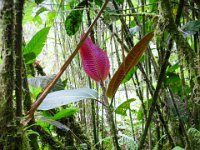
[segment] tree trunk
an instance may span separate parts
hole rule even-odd
[[[16,70],[14,70],[15,66],[15,59],[14,53],[17,51],[17,53],[22,51],[20,43],[16,43],[18,44],[17,50],[14,41],[16,40],[22,40],[15,38],[14,33],[14,27],[15,23],[14,14],[14,4],[13,0],[0,0],[0,10],[1,14],[0,19],[0,25],[2,30],[0,31],[1,39],[1,52],[0,75],[0,134],[0,149],[7,150],[29,150],[29,141],[20,123],[19,117],[22,113],[22,107],[16,109],[14,102],[14,94],[15,82],[14,84],[15,78],[15,74]],[[17,99],[22,100],[22,95],[17,90],[16,95]],[[21,105],[20,100],[16,103]],[[19,68],[17,63],[15,68]],[[16,19],[19,19],[17,14]],[[17,114],[15,113],[17,109]]]
[[[13,55],[13,34],[14,26],[13,28],[14,22],[13,23],[14,18],[13,7],[13,0],[8,1],[5,0],[0,2],[2,7],[0,11],[2,15],[0,19],[1,33],[0,31],[2,45],[1,48],[1,59],[2,61],[0,65],[0,134],[1,132],[0,139],[0,149],[14,149],[16,143],[12,142],[8,142],[13,140],[13,136],[15,131],[14,115],[13,100],[14,71],[13,69],[14,65],[13,60],[14,62]]]

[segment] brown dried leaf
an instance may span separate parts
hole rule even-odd
[[[152,38],[154,35],[154,33],[152,32],[150,32],[137,43],[129,53],[122,64],[120,66],[117,71],[116,71],[114,75],[109,83],[108,88],[106,94],[108,97],[112,98],[115,94],[118,88],[122,81],[130,70],[139,62],[139,60],[146,49],[149,42]]]

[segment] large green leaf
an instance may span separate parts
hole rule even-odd
[[[132,102],[136,99],[131,98],[133,99],[129,99],[118,106],[115,111],[116,113],[121,115],[126,116],[126,111],[131,108],[130,107],[131,102]]]
[[[95,90],[87,88],[80,88],[82,89],[67,90],[63,90],[55,92],[49,93],[47,96],[41,104],[38,109],[39,110],[47,110],[59,107],[65,105],[75,102],[77,102],[81,100],[88,99],[97,99],[97,92]]]
[[[65,21],[65,28],[68,35],[71,36],[75,34],[78,30],[82,22],[83,10],[83,9],[85,6],[85,1],[83,1],[77,5],[70,13],[67,17]],[[81,9],[82,10],[77,10],[77,9]]]
[[[63,109],[54,115],[53,118],[55,120],[59,120],[63,118],[71,116],[80,110],[77,108],[66,108],[64,109]]]
[[[23,53],[24,55],[26,65],[27,64],[33,63],[38,55],[40,54],[44,46],[45,42],[47,38],[48,32],[49,34],[50,27],[46,27],[42,29],[35,34],[29,42],[24,49]]]

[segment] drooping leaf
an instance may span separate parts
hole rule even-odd
[[[29,85],[33,86],[32,87],[44,89],[48,84],[51,80],[52,81],[55,76],[56,75],[53,75],[49,76],[45,76],[37,77],[29,78],[28,81]],[[51,91],[52,92],[62,90],[64,90],[64,86],[60,78],[53,87]]]
[[[80,49],[80,53],[82,61],[82,64],[85,71],[88,75],[90,77],[94,80],[98,82],[101,81],[105,80],[107,77],[108,76],[110,67],[109,60],[105,51],[104,51],[95,45],[89,37],[88,36],[82,45]],[[84,35],[83,33],[82,37]]]
[[[196,21],[192,21],[188,22],[183,26],[181,28],[182,31],[184,36],[190,36],[195,34],[199,31],[200,27],[200,20]]]
[[[43,101],[39,107],[38,110],[47,110],[55,108],[72,103],[77,102],[81,100],[88,99],[97,99],[97,92],[95,90],[87,88],[80,88],[82,89],[67,90],[63,90],[55,92],[49,93],[45,99]]]
[[[28,43],[24,49],[23,54],[25,59],[25,63],[28,64],[33,63],[38,55],[40,54],[44,46],[45,42],[47,38],[48,32],[49,34],[50,27],[46,27],[42,29],[36,33],[33,37]]]
[[[155,33],[151,32],[148,34],[139,41],[135,46],[129,53],[122,64],[120,66],[112,78],[110,82],[107,90],[106,95],[111,98],[112,97],[113,97],[122,81],[130,70],[137,64],[145,50],[149,42],[152,38],[154,34]]]
[[[61,120],[59,119],[65,118],[71,116],[80,110],[77,108],[66,108],[64,109],[63,109],[54,115],[52,119],[57,120]]]
[[[37,11],[34,17],[37,17],[38,16],[42,13],[48,10],[46,7],[42,7],[38,10]]]
[[[70,130],[67,126],[63,124],[58,121],[52,120],[54,119],[47,118],[43,116],[36,116],[36,119],[49,124],[54,126],[60,129],[65,131],[69,131]]]
[[[131,102],[132,102],[136,99],[131,98],[133,99],[129,99],[118,106],[115,111],[116,113],[121,115],[126,116],[126,111],[131,108],[130,107]]]
[[[65,21],[65,28],[68,35],[71,36],[75,34],[78,30],[82,22],[83,10],[83,9],[85,6],[85,1],[83,1],[79,3],[70,13],[67,17]],[[82,9],[80,10],[77,9]]]

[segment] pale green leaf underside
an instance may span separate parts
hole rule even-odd
[[[77,102],[81,100],[88,99],[97,99],[97,92],[95,90],[87,88],[80,88],[82,89],[67,90],[63,90],[50,93],[47,96],[41,104],[38,109],[39,110],[47,110],[55,108],[72,103]]]

